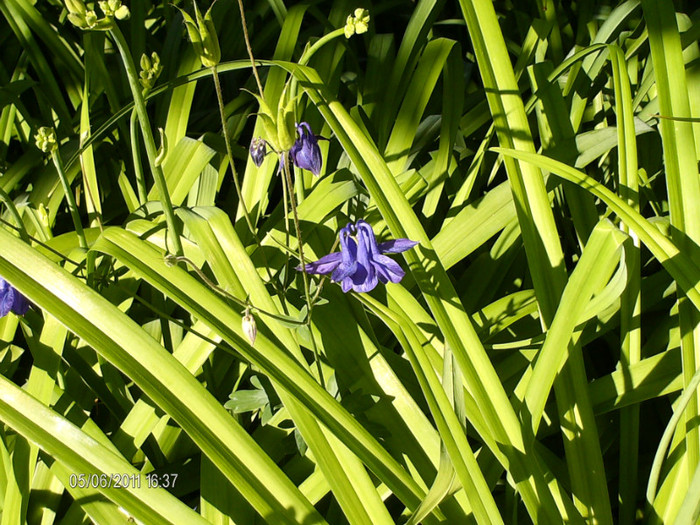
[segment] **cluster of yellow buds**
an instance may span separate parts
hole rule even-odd
[[[130,12],[127,6],[122,4],[121,0],[107,0],[98,2],[100,7],[105,16],[100,18],[95,11],[93,4],[86,5],[82,0],[66,0],[66,6],[68,10],[68,18],[71,23],[80,29],[89,30],[97,30],[106,31],[112,28],[115,19],[122,20],[126,19],[130,16]]]
[[[354,34],[361,34],[367,32],[370,19],[369,11],[362,8],[356,8],[353,15],[348,15],[344,29],[345,36],[349,39]]]
[[[35,141],[37,146],[41,151],[45,153],[49,153],[55,151],[58,147],[55,130],[50,127],[40,127],[35,135]]]
[[[145,92],[151,91],[162,71],[162,67],[160,59],[156,52],[152,52],[150,57],[145,54],[142,55],[140,61],[141,70],[139,74],[139,80]]]
[[[106,17],[115,18],[119,20],[123,20],[128,18],[131,15],[127,6],[122,4],[121,0],[107,0],[105,1],[99,1],[99,5]]]

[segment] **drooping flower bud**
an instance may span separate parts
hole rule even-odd
[[[244,315],[242,319],[242,329],[248,338],[252,346],[254,344],[257,334],[257,328],[254,316],[250,312],[250,308],[246,308]]]
[[[311,129],[308,123],[302,122],[295,126],[300,137],[294,143],[290,150],[290,156],[293,162],[297,167],[311,171],[314,175],[318,176],[321,170],[322,162],[321,152],[318,143],[318,138]]]
[[[267,142],[260,137],[254,137],[251,143],[249,151],[252,159],[254,163],[257,167],[261,166],[267,153]]]

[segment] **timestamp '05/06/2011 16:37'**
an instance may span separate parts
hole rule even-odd
[[[147,474],[135,473],[113,473],[109,474],[105,473],[72,473],[69,477],[69,487],[82,489],[91,488],[112,488],[116,489],[141,488],[142,486],[148,488],[161,488],[170,489],[174,488],[177,482],[178,473],[160,473],[152,472]]]

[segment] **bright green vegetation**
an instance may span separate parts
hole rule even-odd
[[[188,1],[102,1],[93,14],[80,0],[0,0],[0,274],[34,304],[26,315],[0,318],[0,524],[147,523],[287,524],[697,523],[700,513],[700,112],[700,12],[692,1],[630,0],[619,2],[440,0],[295,3],[276,0],[244,1],[250,48],[258,66],[252,69],[237,0],[194,6]],[[364,218],[380,238],[417,240],[420,245],[393,257],[407,273],[399,284],[380,284],[369,293],[343,293],[338,283],[294,269],[338,249],[338,231]],[[278,158],[298,137],[293,124],[304,121],[318,135],[323,164],[318,177]],[[266,139],[268,154],[259,168],[248,153],[252,138]]]

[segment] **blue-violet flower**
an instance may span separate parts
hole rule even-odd
[[[340,231],[339,238],[341,251],[329,254],[312,263],[306,264],[306,272],[312,274],[330,274],[333,281],[340,283],[343,291],[369,292],[380,282],[385,283],[390,282],[399,283],[405,274],[398,263],[384,254],[403,252],[415,246],[418,242],[403,238],[387,241],[378,244],[371,226],[363,220],[359,220],[356,224],[349,223]],[[301,271],[301,265],[296,269]]]
[[[5,316],[11,311],[18,315],[25,315],[29,308],[29,301],[17,290],[4,279],[0,276],[0,318]]]
[[[319,138],[312,131],[308,123],[302,122],[295,125],[299,136],[292,146],[289,153],[293,163],[297,167],[311,171],[314,175],[318,176],[321,170],[322,162],[321,152],[318,143]]]
[[[260,137],[256,137],[251,141],[250,150],[249,148],[250,155],[256,167],[260,167],[262,164],[267,153],[267,142]]]

